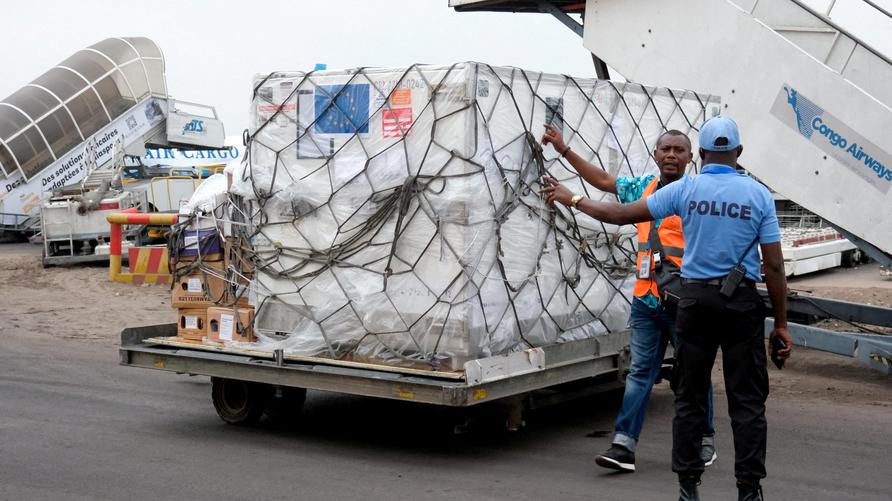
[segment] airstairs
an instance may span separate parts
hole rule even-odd
[[[892,60],[834,22],[827,15],[835,2],[828,3],[828,9],[820,13],[801,0],[684,0],[653,2],[612,0],[589,0],[585,5],[584,46],[631,81],[687,88],[722,96],[722,114],[732,117],[739,123],[745,150],[740,163],[768,186],[840,228],[844,234],[880,261],[888,264],[892,243],[892,194],[892,138]],[[892,16],[873,2],[865,2],[875,16],[884,18],[892,29]]]
[[[709,111],[733,117],[740,124],[744,150],[740,163],[766,185],[834,225],[846,237],[888,268],[892,266],[892,194],[892,135],[892,60],[831,19],[837,0],[828,0],[821,12],[801,0],[591,0],[585,1],[449,0],[457,11],[546,12],[583,36],[584,45],[592,54],[599,76],[603,78],[607,64],[631,81],[687,89],[722,97],[721,107]],[[856,358],[885,374],[892,374],[892,341],[873,330],[857,328],[857,332],[838,332],[790,322],[790,332],[796,344]],[[792,319],[809,324],[820,319],[832,319],[892,328],[892,317],[888,308],[819,298],[806,294],[788,294],[788,312]],[[871,0],[851,0],[844,2],[867,20],[884,22],[886,35],[892,28],[892,14]],[[581,13],[584,25],[570,16]]]
[[[149,38],[109,38],[79,51],[0,102],[0,231],[29,232],[37,230],[41,204],[48,193],[73,186],[84,188],[94,187],[111,175],[116,144],[126,153],[144,156],[146,144],[197,149],[223,148],[224,144],[224,127],[212,107],[175,101],[168,94],[163,53]],[[88,183],[81,183],[89,175]]]

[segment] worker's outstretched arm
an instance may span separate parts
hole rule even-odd
[[[602,191],[614,194],[617,193],[616,183],[617,179],[602,168],[588,162],[568,147],[560,134],[555,127],[550,124],[545,124],[546,131],[542,139],[542,144],[552,144],[555,150],[563,156],[585,181]]]
[[[621,225],[653,220],[645,199],[641,199],[631,204],[622,204],[615,202],[598,202],[584,197],[577,205],[578,210],[598,220],[609,223]],[[552,177],[544,177],[543,181],[546,186],[540,192],[549,204],[560,203],[564,205],[570,205],[574,194]]]
[[[778,352],[781,359],[787,359],[791,353],[793,342],[787,330],[786,302],[787,286],[782,251],[780,242],[761,244],[763,268],[768,293],[772,306],[774,318],[774,327],[769,337],[770,341],[779,336],[788,347]]]

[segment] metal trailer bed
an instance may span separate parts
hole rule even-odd
[[[176,324],[127,328],[121,333],[120,365],[211,377],[214,405],[221,418],[231,424],[255,424],[264,413],[268,416],[296,413],[302,407],[307,389],[319,390],[461,408],[497,401],[506,406],[508,429],[520,427],[522,410],[621,387],[621,379],[628,362],[628,331],[610,333],[590,339],[575,341],[466,362],[464,372],[441,372],[319,358],[286,355],[280,351],[271,353],[186,342],[175,338]],[[558,387],[560,391],[541,392],[533,399],[533,391]]]

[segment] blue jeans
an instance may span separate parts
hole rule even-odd
[[[637,298],[633,298],[630,320],[631,334],[630,344],[631,356],[631,367],[625,381],[625,388],[621,408],[616,420],[614,442],[634,452],[641,432],[649,403],[652,388],[658,378],[668,341],[676,345],[675,318],[661,305],[654,310]],[[708,395],[706,429],[702,431],[704,435],[714,435],[712,389],[710,384]]]

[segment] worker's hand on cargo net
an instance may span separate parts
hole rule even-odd
[[[566,152],[567,146],[564,141],[560,132],[551,124],[545,124],[545,132],[541,141],[543,145],[552,144],[555,151],[562,155]]]
[[[556,202],[566,205],[570,205],[573,194],[570,190],[561,184],[555,179],[544,175],[543,180],[545,187],[539,193],[544,197],[549,205],[553,205]]]

